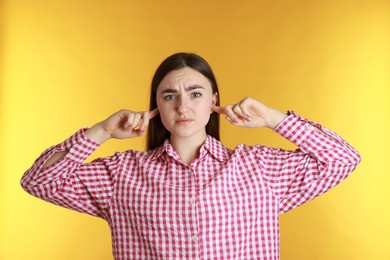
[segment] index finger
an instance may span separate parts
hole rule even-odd
[[[211,109],[213,109],[211,110],[219,114],[227,114],[224,107],[220,107],[215,105],[212,105]]]
[[[157,108],[154,109],[149,112],[149,119],[151,119],[158,115],[159,113],[159,109]]]

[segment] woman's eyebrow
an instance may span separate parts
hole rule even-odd
[[[191,86],[190,86],[186,88],[185,89],[186,92],[191,91],[197,89],[203,89],[205,88],[199,85],[193,85]],[[161,91],[161,94],[166,93],[178,93],[178,90],[174,88],[168,87],[170,88],[164,89],[165,90]]]
[[[196,89],[203,89],[205,88],[199,85],[193,85],[191,86],[190,86],[184,90],[188,91],[186,92]]]
[[[169,88],[166,89],[160,92],[163,94],[164,93],[177,93],[178,92],[177,89]]]

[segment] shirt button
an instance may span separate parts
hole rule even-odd
[[[306,131],[307,130],[311,130],[312,129],[312,125],[308,124],[305,126]]]
[[[192,241],[195,242],[197,241],[198,237],[195,235],[194,234],[191,238]]]
[[[187,170],[188,174],[193,174],[193,171],[190,169]]]
[[[189,201],[190,204],[193,205],[195,201],[194,198],[190,198]]]

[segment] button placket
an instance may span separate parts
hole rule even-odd
[[[191,227],[188,234],[188,243],[194,244],[193,245],[195,250],[198,251],[199,249],[199,243],[198,216],[197,212],[196,201],[197,193],[195,188],[188,191],[187,195],[188,197],[184,200],[186,200],[188,212],[192,212],[190,214],[191,223]]]

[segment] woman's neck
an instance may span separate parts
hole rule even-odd
[[[198,135],[194,135],[190,137],[178,137],[172,136],[170,137],[170,141],[174,149],[178,154],[183,162],[184,162],[189,165],[190,165],[192,161],[198,157],[199,157],[200,148],[206,139],[207,135],[206,133],[201,133]]]

